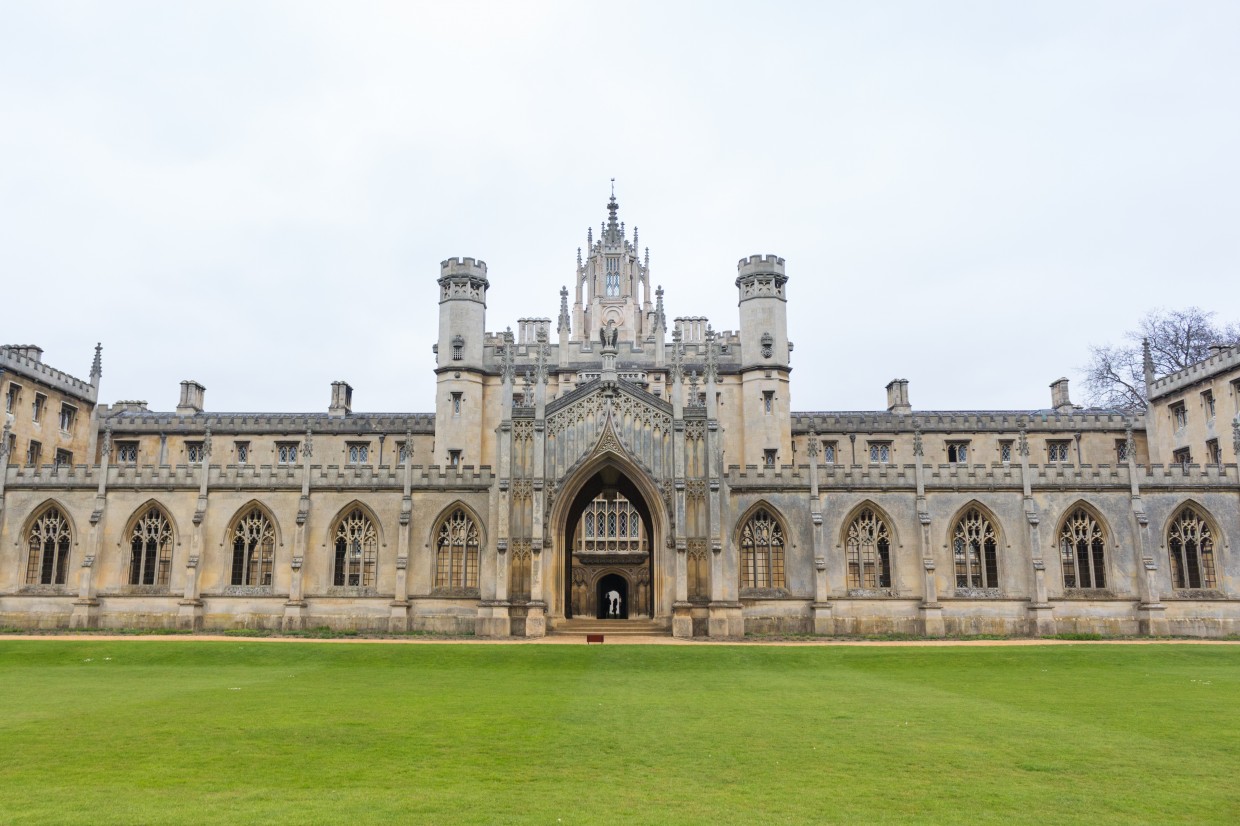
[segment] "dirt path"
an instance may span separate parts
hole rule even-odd
[[[1240,645],[1240,640],[1168,639],[1067,640],[1051,639],[956,640],[952,639],[898,640],[891,641],[834,639],[826,640],[734,640],[680,639],[667,636],[613,636],[605,643],[613,645],[688,645],[829,646],[942,647],[1031,646],[1062,645],[1139,645],[1162,644],[1191,645]],[[337,638],[287,637],[259,637],[200,634],[144,635],[108,634],[4,634],[0,640],[143,641],[183,641],[366,644],[551,645],[586,645],[583,635],[555,635],[534,639],[495,639],[439,637],[427,638],[371,638],[359,637]]]

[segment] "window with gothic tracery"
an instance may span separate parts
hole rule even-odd
[[[168,586],[170,577],[173,542],[173,533],[169,519],[162,509],[151,505],[140,518],[135,521],[129,535],[131,552],[129,578],[129,585],[153,585]]]
[[[436,546],[437,553],[435,587],[442,589],[458,588],[473,589],[478,587],[478,576],[480,541],[477,526],[462,508],[457,508],[443,521],[437,534]]]
[[[891,588],[891,534],[886,522],[869,507],[860,512],[848,527],[847,542],[848,587],[855,589]]]
[[[251,509],[235,523],[231,533],[233,549],[233,559],[230,584],[240,586],[271,586],[274,567],[275,535],[274,526],[262,510],[256,507]]]
[[[998,578],[996,530],[990,521],[978,508],[970,508],[956,524],[953,539],[953,550],[955,566],[956,588],[998,588]]]
[[[626,497],[618,494],[598,496],[587,505],[582,515],[577,536],[577,551],[587,553],[612,553],[641,552],[645,550],[647,541],[645,527],[639,512]]]
[[[1214,556],[1215,541],[1211,528],[1202,515],[1191,506],[1186,506],[1177,513],[1170,526],[1167,538],[1172,574],[1173,587],[1180,589],[1211,589],[1216,587]]]
[[[340,586],[373,587],[375,583],[375,575],[377,560],[377,532],[374,525],[361,508],[354,508],[338,523],[335,533],[335,550],[333,576],[333,585]]]
[[[1065,588],[1102,588],[1106,587],[1104,534],[1101,526],[1091,513],[1082,508],[1076,508],[1065,520],[1060,532],[1061,565],[1063,570],[1063,583]]]
[[[33,522],[27,535],[28,557],[26,585],[65,585],[72,538],[70,526],[67,517],[56,507],[49,507]]]
[[[609,297],[615,297],[620,296],[621,292],[620,279],[620,260],[619,256],[606,256],[606,272],[605,295]]]
[[[775,517],[765,509],[760,509],[746,521],[740,535],[742,575],[741,587],[752,589],[783,588],[785,584],[784,569],[784,553],[785,539],[783,527]]]

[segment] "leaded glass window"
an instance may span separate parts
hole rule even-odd
[[[474,522],[462,508],[457,508],[441,524],[437,537],[436,588],[464,588],[473,589],[478,587],[479,548],[480,544],[478,529]]]
[[[374,525],[361,508],[354,508],[338,523],[335,533],[335,548],[333,584],[339,586],[373,587],[375,583],[375,574],[377,559],[377,533]]]
[[[33,522],[27,535],[28,557],[26,584],[63,585],[66,581],[72,536],[68,518],[56,507],[49,507]]]
[[[970,508],[956,524],[953,539],[956,584],[957,588],[998,588],[996,531],[988,518],[978,508]]]
[[[870,508],[864,508],[848,527],[847,545],[848,587],[856,589],[891,588],[891,537],[889,529],[884,520]]]
[[[618,494],[610,493],[598,497],[588,504],[583,512],[577,533],[576,548],[579,553],[614,553],[643,552],[646,548],[645,531],[640,514],[630,501]]]
[[[294,442],[279,442],[277,445],[277,462],[280,464],[295,464],[297,461],[298,443]]]
[[[1215,540],[1209,525],[1202,516],[1192,506],[1184,506],[1173,520],[1168,531],[1168,542],[1174,587],[1182,589],[1208,589],[1216,587],[1214,557]]]
[[[741,588],[784,588],[784,550],[785,540],[783,528],[773,515],[764,509],[760,509],[746,521],[740,535],[742,575]]]
[[[1063,571],[1064,588],[1104,588],[1106,583],[1104,535],[1101,526],[1091,513],[1082,508],[1076,508],[1065,520],[1060,532],[1061,563]]]
[[[274,566],[275,536],[274,526],[262,510],[254,506],[236,522],[232,531],[233,557],[231,584],[245,586],[271,586]]]
[[[162,509],[152,505],[133,525],[129,535],[131,552],[129,579],[130,585],[155,585],[168,586],[172,559],[173,534],[170,522]]]
[[[891,447],[890,443],[884,442],[879,443],[869,443],[870,462],[884,464],[890,462]]]

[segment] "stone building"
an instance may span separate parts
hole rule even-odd
[[[685,636],[735,637],[755,633],[1047,634],[1057,632],[1213,636],[1240,633],[1240,564],[1229,543],[1240,534],[1240,348],[1232,347],[1177,375],[1147,378],[1152,407],[1145,418],[1075,406],[1065,378],[1052,383],[1049,408],[1011,411],[923,411],[912,408],[907,380],[888,383],[886,408],[868,412],[801,412],[793,410],[785,260],[770,254],[739,260],[737,330],[717,330],[702,317],[668,318],[645,252],[620,222],[614,195],[596,239],[591,229],[555,318],[524,318],[501,333],[487,330],[488,268],[480,259],[452,258],[440,264],[435,412],[379,415],[353,412],[350,385],[334,381],[325,414],[211,413],[199,383],[184,381],[176,411],[157,413],[138,400],[95,407],[101,369],[98,350],[88,383],[46,367],[34,346],[0,349],[8,416],[0,449],[0,624],[11,626],[309,627],[539,636],[602,621]]]

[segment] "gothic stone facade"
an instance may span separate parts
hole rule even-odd
[[[516,333],[486,331],[487,266],[468,257],[440,265],[435,411],[421,414],[354,414],[348,384],[335,382],[327,414],[212,413],[204,410],[204,387],[184,381],[176,412],[152,412],[142,401],[95,406],[101,371],[97,351],[89,382],[46,368],[34,346],[0,348],[0,383],[9,395],[0,459],[0,625],[31,627],[308,627],[535,636],[612,616],[611,591],[622,595],[616,620],[641,621],[679,636],[735,637],[755,633],[1047,634],[1057,632],[1213,636],[1240,633],[1240,563],[1229,542],[1240,534],[1240,348],[1225,349],[1180,375],[1149,379],[1152,408],[1144,418],[1073,406],[1065,379],[1054,383],[1048,409],[992,412],[915,412],[904,379],[890,382],[886,409],[872,412],[793,412],[785,260],[772,255],[750,256],[737,264],[738,330],[718,332],[701,317],[665,318],[662,288],[651,289],[649,257],[619,221],[613,195],[606,220],[578,258],[573,289],[561,289],[558,319],[519,319]],[[30,453],[44,429],[64,443],[54,455]]]

